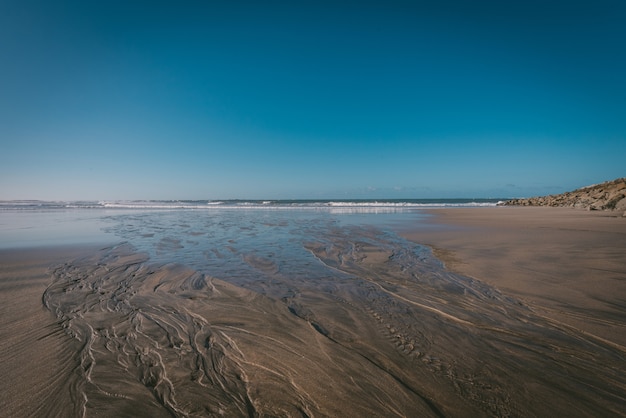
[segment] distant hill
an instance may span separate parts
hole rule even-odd
[[[592,210],[600,210],[623,211],[626,217],[626,177],[598,184],[584,187],[575,190],[561,194],[510,200],[501,203],[502,205],[511,206],[538,206],[571,207]]]

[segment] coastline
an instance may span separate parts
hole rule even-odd
[[[626,350],[626,257],[626,220],[620,213],[549,207],[487,207],[483,208],[445,208],[427,210],[432,218],[423,224],[411,226],[400,231],[400,235],[414,242],[429,246],[449,270],[483,281],[529,305],[539,314],[619,346],[622,350]]]

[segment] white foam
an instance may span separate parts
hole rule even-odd
[[[390,201],[324,201],[302,200],[289,201],[273,200],[215,200],[191,201],[123,200],[81,201],[68,202],[58,201],[0,201],[0,210],[93,209],[169,210],[206,210],[239,209],[252,210],[256,209],[273,210],[294,210],[303,209],[314,210],[357,209],[362,210],[369,209],[392,210],[413,210],[427,208],[450,207],[484,207],[497,206],[498,201],[475,201],[456,199],[443,199],[422,201],[417,200],[409,201],[396,200]]]

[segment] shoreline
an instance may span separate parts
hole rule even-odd
[[[480,280],[529,305],[538,313],[553,320],[615,344],[626,350],[626,259],[626,219],[611,212],[590,211],[568,208],[538,207],[491,207],[487,208],[451,208],[431,209],[427,211],[432,217],[422,224],[406,227],[397,233],[410,241],[430,247],[435,255],[451,271]]]

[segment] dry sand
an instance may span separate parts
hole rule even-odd
[[[416,242],[429,245],[449,269],[485,282],[529,304],[539,313],[619,345],[626,351],[626,219],[618,213],[547,207],[498,207],[494,208],[460,208],[431,210],[433,217],[428,224],[403,232],[404,236]]]
[[[308,242],[306,248],[323,264],[341,273],[314,283],[283,278],[262,259],[245,260],[292,287],[282,298],[272,298],[178,265],[155,265],[126,245],[86,251],[64,249],[0,251],[1,332],[0,373],[1,415],[6,416],[324,416],[336,417],[388,416],[624,416],[626,381],[622,337],[610,334],[623,332],[624,221],[588,213],[522,210],[516,208],[436,211],[449,226],[431,225],[406,234],[416,241],[435,244],[450,266],[479,280],[440,270],[428,251],[418,252],[397,240],[359,229],[337,229],[322,242]],[[589,285],[578,263],[594,272],[595,285]],[[528,269],[545,273],[527,276]],[[480,280],[497,285],[500,292]]]

